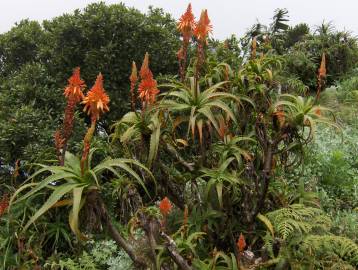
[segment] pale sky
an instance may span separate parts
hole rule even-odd
[[[124,0],[120,1],[110,0],[104,0],[109,4],[123,2],[128,6],[132,6],[142,11],[146,11],[149,5],[162,8],[177,18],[184,12],[189,2],[191,2],[196,17],[199,17],[201,9],[208,8],[208,13],[214,27],[213,36],[219,39],[223,39],[233,33],[239,36],[243,34],[245,30],[258,20],[263,23],[268,23],[272,17],[273,11],[277,8],[287,8],[290,16],[290,24],[305,22],[313,27],[319,24],[323,21],[332,21],[338,30],[350,30],[354,35],[358,35],[358,0],[246,0],[194,0],[190,1],[182,0]],[[0,0],[1,13],[0,18],[0,33],[10,30],[14,23],[26,18],[41,21],[45,19],[50,19],[61,14],[70,12],[77,8],[84,8],[88,3],[99,2],[95,0]]]

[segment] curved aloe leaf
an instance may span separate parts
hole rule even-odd
[[[63,196],[72,190],[80,184],[75,184],[69,183],[71,184],[64,184],[60,186],[56,187],[52,194],[50,196],[40,209],[32,216],[25,226],[23,230],[25,232],[32,223],[33,223],[42,215],[56,203]]]

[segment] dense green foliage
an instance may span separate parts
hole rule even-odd
[[[224,41],[208,40],[206,30],[211,28],[203,12],[197,25],[189,31],[190,39],[180,42],[180,33],[184,37],[188,29],[179,27],[171,17],[158,9],[150,9],[147,15],[121,5],[106,6],[103,2],[40,24],[24,20],[8,32],[0,35],[0,121],[0,170],[0,269],[112,269],[198,270],[293,269],[358,269],[358,127],[357,123],[358,81],[356,66],[358,55],[357,41],[350,34],[334,30],[330,24],[323,24],[312,32],[306,24],[288,25],[287,10],[276,10],[271,25],[255,24],[241,40],[233,36]],[[84,107],[79,101],[73,116],[74,127],[68,128],[70,98],[62,96],[68,76],[75,66],[81,66],[81,78],[91,83],[99,71],[104,75],[104,87],[110,99],[109,112],[103,109],[105,93],[97,84],[86,94],[86,98],[96,90],[95,115],[88,117],[79,109]],[[72,135],[64,147],[62,137],[53,138],[56,130],[66,130],[66,125]],[[129,81],[132,60],[141,63],[147,51],[138,78],[134,68]]]
[[[102,119],[101,125],[108,130],[112,121],[117,119],[128,109],[127,94],[129,88],[130,62],[139,61],[146,51],[151,51],[151,67],[156,74],[173,74],[177,72],[176,58],[175,53],[179,46],[179,39],[174,20],[160,9],[150,9],[147,14],[142,14],[137,10],[128,8],[121,4],[108,6],[101,3],[89,5],[82,11],[77,10],[72,14],[66,14],[40,24],[36,22],[25,20],[16,25],[8,32],[0,35],[0,118],[7,120],[0,123],[0,162],[6,165],[10,163],[11,167],[18,158],[23,162],[46,158],[45,148],[53,144],[51,135],[61,121],[62,115],[57,112],[62,111],[64,104],[62,97],[62,90],[69,75],[75,67],[80,66],[84,78],[89,81],[94,79],[100,70],[106,79],[105,86],[109,91],[114,109],[109,117]],[[82,135],[77,133],[78,137],[73,140],[78,143]],[[84,115],[78,114],[83,119]]]

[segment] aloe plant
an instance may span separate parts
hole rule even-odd
[[[86,202],[86,196],[91,191],[101,189],[100,177],[106,171],[112,172],[116,177],[120,177],[117,168],[121,169],[129,175],[147,192],[144,181],[131,166],[135,166],[146,172],[154,179],[150,171],[143,165],[135,160],[119,158],[117,159],[106,159],[97,165],[92,167],[90,165],[83,175],[81,172],[80,159],[71,153],[66,152],[64,166],[51,166],[39,164],[41,168],[27,179],[33,182],[25,184],[15,192],[10,201],[10,205],[23,201],[36,194],[44,189],[52,190],[51,194],[41,208],[28,220],[23,229],[25,231],[40,217],[52,208],[67,205],[72,205],[72,209],[69,213],[69,222],[71,229],[79,239],[84,240],[86,237],[79,231],[79,213],[81,209]],[[88,158],[88,163],[91,164],[91,160],[96,149],[92,149]],[[35,179],[44,174],[48,175],[41,181],[35,183]],[[30,189],[28,192],[20,196],[24,191]]]
[[[165,94],[160,104],[160,107],[168,110],[174,114],[176,118],[174,121],[174,127],[184,122],[188,122],[187,137],[191,131],[191,133],[194,138],[195,134],[196,129],[199,134],[199,139],[202,140],[203,128],[204,125],[212,125],[217,130],[219,130],[219,126],[215,114],[220,112],[225,114],[236,123],[236,119],[230,107],[225,102],[225,100],[233,100],[240,104],[241,101],[239,97],[229,93],[218,91],[228,82],[221,82],[209,87],[203,91],[200,91],[199,87],[195,89],[194,79],[192,77],[190,87],[184,84],[178,82],[174,82],[170,84],[162,85],[171,89],[170,91]]]

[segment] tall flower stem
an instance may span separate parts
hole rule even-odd
[[[183,39],[183,43],[181,48],[178,53],[179,65],[179,69],[181,80],[183,83],[185,79],[185,74],[187,62],[187,49],[191,39],[195,25],[195,19],[192,10],[191,4],[189,4],[185,13],[183,14],[179,20],[177,27],[180,32],[181,32]]]
[[[138,79],[136,63],[133,60],[132,65],[132,69],[130,77],[129,76],[130,81],[130,85],[131,101],[131,111],[135,112],[136,98],[135,87]]]
[[[198,96],[199,86],[200,68],[201,69],[204,59],[204,50],[203,45],[199,40],[197,50],[197,59],[195,67],[194,80],[194,96],[195,100],[196,100]]]
[[[83,152],[80,165],[81,167],[81,173],[83,177],[85,170],[89,169],[88,168],[88,157],[90,149],[90,144],[95,130],[96,124],[96,118],[92,118],[91,125],[86,134],[84,138],[84,143]]]
[[[74,117],[76,105],[84,98],[82,91],[85,87],[84,81],[80,77],[80,68],[78,67],[73,70],[73,74],[68,80],[68,84],[64,90],[64,94],[67,99],[67,104],[65,110],[64,116],[63,125],[61,130],[57,130],[55,134],[55,144],[58,155],[59,162],[62,167],[64,164],[68,141],[72,134],[74,122]]]
[[[73,98],[69,98],[68,101],[65,111],[64,122],[63,120],[62,140],[63,140],[62,145],[62,149],[60,161],[60,166],[64,166],[65,155],[67,148],[68,141],[72,134],[73,129],[74,119],[75,108],[77,103],[75,99]]]
[[[317,77],[318,81],[317,90],[315,101],[315,102],[319,102],[318,101],[320,97],[320,94],[323,89],[325,84],[326,72],[326,62],[325,53],[322,54],[322,55],[320,67],[318,71],[318,75]]]
[[[203,10],[201,13],[200,19],[199,20],[196,24],[194,31],[194,36],[196,37],[198,46],[197,47],[197,59],[195,71],[194,82],[194,95],[195,99],[197,98],[198,94],[198,82],[200,74],[200,70],[205,59],[204,50],[204,46],[207,45],[207,38],[208,34],[212,31],[212,27],[210,23],[210,20],[208,16],[207,10]]]

